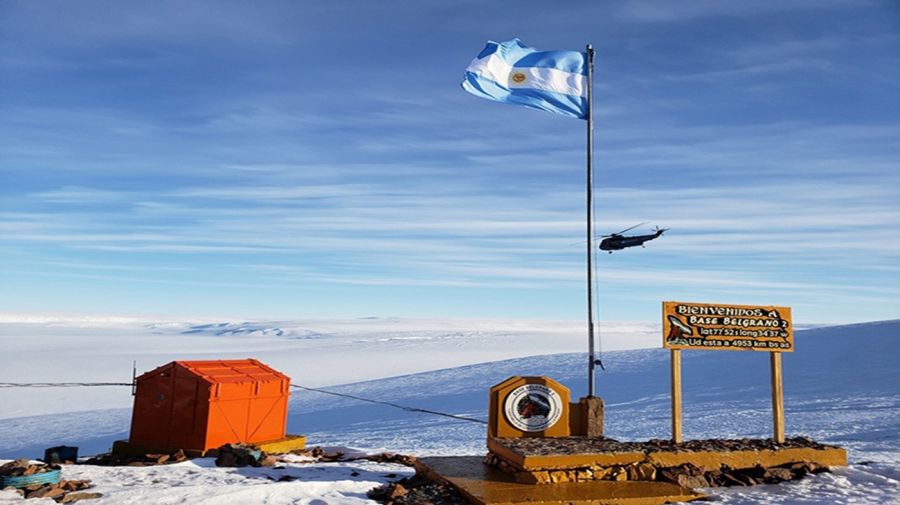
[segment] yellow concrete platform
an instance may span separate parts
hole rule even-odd
[[[288,434],[285,438],[269,442],[259,443],[255,444],[263,451],[269,454],[282,454],[290,452],[294,450],[304,449],[306,444],[306,435],[294,435]]]
[[[483,464],[480,456],[458,456],[454,457],[429,457],[418,459],[415,470],[433,480],[446,482],[454,486],[467,500],[476,505],[656,505],[675,502],[686,502],[706,497],[702,494],[673,484],[658,482],[630,482],[600,481],[559,483],[539,485],[516,483],[513,476]]]
[[[670,467],[688,463],[710,469],[716,469],[724,465],[734,468],[749,468],[759,465],[771,467],[798,462],[808,462],[826,466],[847,466],[847,454],[845,450],[837,447],[811,448],[806,447],[754,450],[709,451],[687,450],[621,451],[601,451],[577,454],[531,454],[513,449],[503,443],[503,439],[488,438],[488,449],[518,470],[531,471],[571,469],[596,466],[605,467],[638,463],[649,463],[657,467]]]

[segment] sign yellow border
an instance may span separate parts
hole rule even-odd
[[[672,349],[719,350],[748,350],[774,352],[792,352],[794,348],[793,327],[791,319],[791,311],[790,307],[737,305],[708,303],[665,301],[662,305],[663,348]]]

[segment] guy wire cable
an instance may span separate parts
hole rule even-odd
[[[450,418],[460,420],[484,424],[488,424],[487,421],[468,417],[415,407],[409,407],[390,402],[364,398],[348,394],[335,392],[321,389],[291,384],[291,387],[319,393],[348,398],[360,401],[384,405],[410,412],[426,413]]]
[[[322,389],[304,386],[291,383],[291,387],[308,391],[347,398],[359,401],[388,406],[409,412],[423,413],[445,417],[463,421],[474,422],[482,424],[488,424],[484,420],[427,409],[407,406],[385,401],[370,399],[348,394],[335,392]],[[30,383],[0,382],[0,388],[62,388],[85,387],[127,386],[131,387],[135,383],[95,382],[64,382],[52,383],[48,382],[38,383]]]

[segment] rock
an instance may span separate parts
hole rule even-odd
[[[656,474],[656,480],[673,483],[685,487],[693,488],[698,487],[710,487],[711,483],[707,476],[710,475],[714,480],[719,478],[720,472],[705,472],[703,468],[688,463],[676,467],[672,467],[657,469]]]
[[[66,491],[56,486],[44,485],[35,490],[26,492],[26,499],[41,498],[53,498],[59,496],[61,496],[66,493]]]
[[[321,446],[317,446],[311,449],[299,449],[290,452],[293,454],[314,458],[320,461],[325,461],[325,462],[342,460],[344,454],[338,451],[331,453],[326,452]]]
[[[59,487],[52,487],[41,497],[55,499],[58,497],[61,497],[67,493],[67,491]]]
[[[373,500],[380,501],[385,501],[390,490],[390,485],[383,485],[369,490],[366,494],[367,497]]]
[[[145,454],[145,458],[154,462],[157,464],[162,464],[168,461],[171,457],[167,454]]]
[[[773,483],[792,480],[795,478],[794,473],[790,469],[786,468],[780,468],[776,467],[774,468],[769,468],[768,471],[770,482]]]
[[[248,466],[257,467],[261,466],[261,463],[268,455],[255,446],[240,444],[225,444],[217,449],[218,455],[216,461],[216,466],[223,467],[244,467]]]
[[[731,472],[730,476],[740,484],[738,485],[747,486],[751,486],[755,485],[759,483],[755,478],[745,473],[739,472]]]
[[[677,484],[680,475],[690,475],[698,473],[694,469],[693,465],[680,465],[682,466],[662,468],[657,470],[657,480]]]
[[[745,485],[751,486],[766,482],[770,475],[768,469],[760,465],[757,465],[751,468],[737,469],[731,471],[731,475]]]
[[[682,487],[691,488],[695,488],[710,487],[709,483],[704,476],[700,475],[692,475],[682,474],[677,477],[676,483]]]
[[[408,493],[407,489],[401,484],[397,483],[393,485],[393,487],[388,493],[387,497],[392,500],[406,495]]]
[[[787,467],[795,476],[795,478],[801,478],[809,473],[809,469],[806,463],[800,462],[798,463],[793,463]]]
[[[722,472],[719,478],[722,486],[744,486],[749,485],[746,481],[742,481],[731,474],[726,472]]]
[[[827,466],[823,466],[809,461],[806,465],[810,473],[815,474],[830,472],[830,470]]]
[[[69,481],[77,484],[77,490],[81,490],[86,489],[92,486],[92,484],[90,480],[78,480],[76,481]]]
[[[102,497],[102,493],[80,492],[74,493],[67,493],[60,503],[66,504],[75,502],[80,500],[95,499]]]
[[[215,462],[216,466],[221,467],[233,467],[237,466],[237,456],[230,452],[225,453],[221,452],[220,451]]]
[[[709,487],[717,487],[721,486],[726,485],[724,481],[723,476],[724,475],[722,471],[717,470],[715,471],[709,471],[704,474],[704,477],[709,484]]]
[[[628,480],[637,481],[654,481],[656,478],[656,467],[649,463],[637,463],[628,467]]]
[[[610,474],[612,473],[612,469],[610,467],[592,466],[590,469],[590,471],[594,480],[603,480],[609,478]]]
[[[563,470],[564,471],[554,471],[550,472],[550,483],[561,483],[572,482],[572,478],[568,472]]]
[[[703,476],[705,472],[703,468],[697,466],[690,463],[686,463],[679,466],[680,470],[686,474],[692,476]]]
[[[579,482],[590,481],[594,479],[592,471],[589,469],[584,469],[582,470],[577,470],[575,473],[575,481]]]
[[[453,486],[435,483],[421,475],[417,474],[411,477],[402,479],[398,482],[370,490],[367,494],[369,498],[385,504],[398,505],[467,505],[469,502],[462,498]]]
[[[61,480],[58,486],[69,492],[88,488],[91,485],[89,480]]]
[[[550,471],[537,471],[533,473],[538,485],[539,484],[546,484],[551,482]]]
[[[757,479],[764,479],[768,474],[768,468],[758,464],[753,467],[749,469],[744,470],[743,472]]]

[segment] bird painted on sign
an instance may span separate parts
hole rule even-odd
[[[662,236],[664,232],[668,230],[668,228],[661,229],[657,226],[654,233],[642,235],[625,236],[621,234],[647,223],[641,223],[616,233],[608,235],[604,235],[599,247],[602,250],[607,251],[611,254],[613,251],[638,246],[644,247],[644,243]]]

